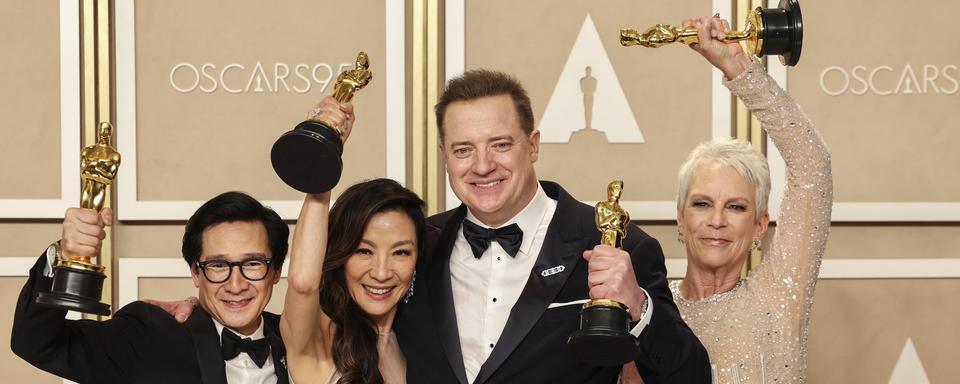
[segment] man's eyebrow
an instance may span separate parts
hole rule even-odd
[[[500,135],[502,136],[497,136],[489,138],[487,142],[492,142],[502,140],[514,141],[514,137],[511,135]]]
[[[473,144],[469,141],[454,141],[456,142],[451,142],[450,145],[452,147],[462,145],[471,145]]]

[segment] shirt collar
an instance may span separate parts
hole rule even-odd
[[[241,338],[249,338],[252,340],[256,340],[261,339],[265,337],[264,332],[264,322],[262,316],[261,317],[259,326],[252,335],[244,335],[230,328],[226,328]],[[214,322],[219,340],[219,336],[226,327],[211,317],[212,321]]]
[[[539,182],[537,184],[537,192],[533,198],[523,210],[499,227],[504,227],[516,223],[523,232],[523,239],[521,243],[520,251],[528,255],[533,244],[534,237],[543,219],[548,207],[550,197],[546,195]],[[475,217],[468,208],[466,218],[476,224],[484,228],[491,228]]]

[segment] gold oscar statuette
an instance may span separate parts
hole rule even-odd
[[[342,173],[342,154],[343,144],[339,127],[327,122],[308,120],[300,123],[293,129],[283,134],[274,144],[271,150],[271,162],[276,173],[286,184],[302,192],[309,193],[321,193],[331,190],[338,182]],[[349,103],[356,92],[365,87],[372,79],[368,55],[361,51],[358,55],[353,68],[342,72],[337,78],[332,97],[341,104]]]
[[[803,28],[801,11],[797,0],[781,0],[778,8],[763,9],[759,7],[749,13],[743,30],[727,32],[725,40],[729,42],[745,41],[749,52],[760,57],[767,55],[779,55],[781,61],[784,65],[793,66],[799,62],[802,46]],[[640,46],[654,48],[669,44],[678,43],[689,45],[699,42],[698,29],[678,27],[667,24],[658,24],[641,33],[634,29],[620,29],[620,41],[623,46]]]
[[[71,257],[60,255],[54,268],[53,284],[50,292],[42,292],[38,294],[37,303],[68,310],[101,315],[110,314],[109,305],[100,302],[102,295],[103,282],[105,278],[104,267],[91,262],[94,255],[79,255]],[[92,209],[98,212],[103,208],[108,189],[116,175],[121,161],[121,155],[111,146],[113,126],[107,122],[102,122],[98,127],[96,143],[81,149],[81,193],[80,208]]]
[[[578,358],[588,364],[598,366],[618,366],[635,359],[638,349],[638,340],[629,332],[630,318],[627,306],[617,301],[608,299],[592,299],[583,304],[580,314],[580,329],[569,336],[567,343]],[[607,199],[597,203],[595,207],[596,228],[601,232],[600,243],[611,247],[622,248],[630,218],[628,212],[621,207],[619,203],[623,188],[623,180],[615,180],[608,184]]]

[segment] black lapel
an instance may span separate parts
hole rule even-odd
[[[494,349],[482,366],[474,383],[483,383],[502,365],[533,327],[558,294],[580,259],[582,250],[581,239],[578,235],[581,222],[576,207],[577,202],[557,185],[549,182],[541,182],[547,195],[559,201],[550,223],[540,253],[520,296],[511,311],[502,333]],[[543,271],[562,266],[564,271],[543,276]]]
[[[287,368],[287,363],[285,349],[279,327],[279,316],[267,312],[263,312],[264,330],[264,336],[270,340],[271,348],[271,354],[273,359],[275,374],[278,380],[278,384],[286,384],[289,382]]]
[[[434,323],[450,364],[460,383],[467,384],[467,380],[460,343],[450,275],[449,261],[459,229],[467,211],[465,206],[461,205],[444,224],[433,250],[431,260],[427,268],[428,296],[428,301],[432,310]]]
[[[225,365],[220,348],[220,341],[214,324],[208,313],[202,307],[197,306],[185,324],[192,336],[197,356],[197,362],[201,372],[202,382],[206,384],[227,384],[225,372]]]

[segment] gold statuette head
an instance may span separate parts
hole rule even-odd
[[[623,180],[615,180],[608,184],[607,199],[597,203],[595,211],[596,215],[596,225],[601,234],[601,243],[608,246],[619,247],[626,235],[629,222],[629,213],[618,204],[622,194],[623,184]]]
[[[372,73],[369,69],[370,65],[368,56],[365,52],[360,51],[356,59],[354,68],[343,72],[338,77],[335,85],[333,97],[341,104],[345,104],[350,102],[355,92],[363,88],[369,83],[372,78]]]

